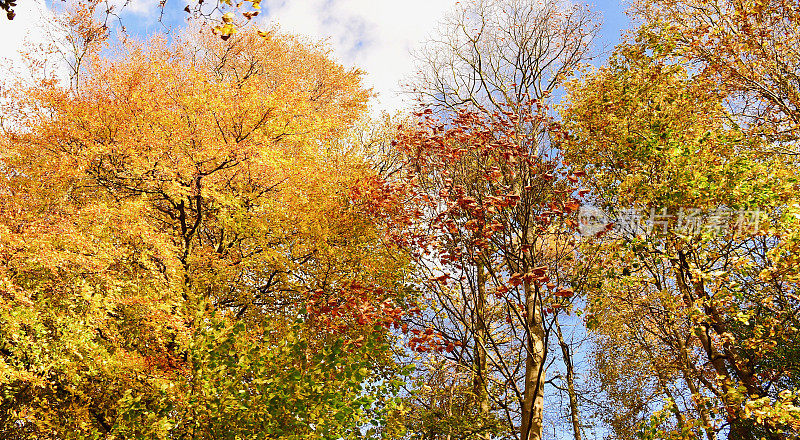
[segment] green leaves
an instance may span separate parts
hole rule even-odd
[[[395,387],[375,384],[366,351],[342,351],[342,339],[328,345],[318,345],[309,338],[308,329],[299,321],[287,329],[280,329],[266,322],[260,325],[232,322],[221,317],[210,319],[196,336],[188,353],[189,365],[183,374],[175,378],[144,406],[141,395],[130,393],[121,401],[121,420],[116,429],[127,438],[150,438],[176,435],[192,431],[197,438],[219,439],[254,438],[327,438],[334,439],[358,437],[358,428],[366,424],[381,425],[386,409],[373,406],[377,400],[390,401]]]
[[[618,437],[677,439],[719,436],[721,424],[728,424],[732,437],[747,438],[794,429],[789,406],[783,424],[771,422],[771,406],[781,407],[776,394],[798,383],[796,343],[799,334],[781,322],[797,322],[798,303],[793,298],[797,277],[777,256],[797,245],[784,237],[797,234],[784,213],[796,198],[795,160],[777,153],[769,135],[744,128],[734,111],[740,95],[729,95],[731,86],[686,63],[673,50],[683,34],[655,41],[646,22],[636,40],[619,45],[608,65],[572,83],[562,114],[569,137],[563,145],[567,159],[575,166],[592,170],[595,201],[605,212],[618,213],[653,213],[664,212],[663,229],[586,241],[584,253],[600,255],[601,262],[591,276],[604,283],[588,291],[590,313],[586,323],[599,347],[593,361],[610,407],[622,408],[608,419]],[[758,227],[744,225],[750,212],[759,212]],[[761,420],[744,409],[764,403]],[[710,2],[654,1],[669,9],[680,3]],[[687,223],[720,221],[716,228]],[[684,403],[672,397],[680,393],[693,397]],[[674,8],[676,20],[693,20]],[[661,408],[647,402],[668,402]],[[639,424],[635,434],[629,427]]]

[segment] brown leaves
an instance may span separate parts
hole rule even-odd
[[[564,288],[566,289],[560,289],[553,293],[557,297],[565,298],[569,298],[573,296],[575,294],[573,290],[569,288]]]
[[[375,325],[388,329],[401,326],[401,319],[408,313],[415,313],[413,308],[407,311],[394,303],[390,297],[390,293],[378,286],[366,286],[356,282],[351,282],[347,287],[327,292],[319,289],[311,293],[306,303],[306,308],[315,325],[319,326],[321,330],[335,334],[352,334],[361,331],[372,332]]]

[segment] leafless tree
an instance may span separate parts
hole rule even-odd
[[[415,56],[417,63],[417,74],[409,83],[411,90],[423,103],[443,109],[453,110],[466,104],[491,111],[515,108],[531,99],[543,99],[553,93],[581,62],[586,62],[597,31],[597,16],[585,6],[573,4],[565,0],[472,0],[460,6],[442,21],[438,30]]]

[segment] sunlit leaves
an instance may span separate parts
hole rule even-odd
[[[602,256],[588,292],[590,325],[599,347],[594,356],[597,375],[603,384],[603,396],[619,408],[605,420],[621,438],[632,437],[636,419],[645,438],[712,438],[727,429],[736,438],[787,432],[796,423],[790,406],[783,406],[777,394],[794,389],[798,384],[796,344],[798,307],[792,270],[776,272],[771,269],[793,245],[794,226],[785,211],[795,201],[796,182],[793,157],[781,154],[782,140],[741,123],[737,108],[736,82],[686,66],[674,43],[690,35],[655,21],[646,24],[635,40],[618,46],[608,65],[571,84],[569,99],[562,112],[569,135],[563,145],[571,164],[586,169],[595,202],[606,212],[619,215],[622,211],[664,213],[657,219],[662,227],[586,241],[586,252]],[[705,222],[722,209],[759,210],[762,217],[758,227],[742,228],[727,222],[714,232],[700,228],[689,230],[678,219],[686,209],[701,212]],[[765,416],[772,404],[783,409],[785,418],[754,417],[748,405],[756,405]],[[692,21],[696,15],[671,8],[675,21]],[[660,38],[654,38],[647,26],[661,27]],[[670,5],[668,9],[681,2],[650,2]],[[704,48],[713,52],[715,42]]]
[[[342,438],[356,435],[365,424],[381,425],[381,411],[391,406],[393,367],[387,343],[407,304],[402,282],[406,258],[381,242],[382,232],[370,215],[351,203],[350,190],[373,175],[362,157],[345,154],[350,128],[363,114],[369,93],[360,86],[360,71],[348,70],[330,60],[324,48],[271,32],[266,39],[251,30],[222,41],[205,31],[170,43],[158,38],[143,44],[128,40],[109,58],[94,51],[80,73],[80,88],[62,89],[53,81],[13,89],[15,105],[9,107],[16,129],[4,133],[0,209],[0,275],[3,285],[0,301],[0,382],[0,433],[10,435],[140,437],[194,435],[209,439],[258,435],[299,438]],[[372,380],[376,368],[384,374]]]

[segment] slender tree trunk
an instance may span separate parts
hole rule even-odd
[[[676,331],[674,337],[678,345],[680,351],[681,357],[679,361],[680,368],[687,386],[695,399],[695,405],[700,415],[703,422],[704,431],[708,440],[716,440],[716,433],[714,428],[714,424],[702,399],[702,393],[695,383],[693,376],[690,372],[691,365],[689,361],[690,357],[688,350],[681,337]]]
[[[574,383],[574,367],[569,346],[564,340],[561,327],[557,317],[555,318],[555,325],[559,344],[561,348],[562,354],[566,368],[567,388],[570,405],[570,414],[575,440],[581,440],[580,420],[577,396]]]
[[[524,393],[521,417],[520,440],[541,440],[543,429],[543,388],[545,376],[545,335],[540,305],[541,301],[538,290],[526,280],[524,287],[526,298],[526,315],[527,339],[525,348],[527,352],[525,367]]]
[[[750,395],[764,396],[763,392],[756,384],[752,373],[741,360],[741,356],[736,352],[730,344],[723,342],[723,351],[719,351],[713,342],[712,331],[720,335],[725,333],[724,324],[711,304],[704,304],[704,311],[710,322],[701,322],[699,326],[695,328],[695,334],[698,338],[712,367],[722,380],[725,393],[720,396],[728,408],[736,408],[739,403],[731,402],[726,396],[728,391],[734,388],[738,383],[744,386]],[[678,249],[677,254],[678,258],[672,262],[675,267],[676,281],[687,307],[693,307],[696,298],[708,299],[701,280],[697,281],[692,279],[686,253]],[[753,432],[752,423],[748,420],[743,420],[737,413],[736,409],[729,409],[726,419],[729,424],[729,431],[728,438],[732,440],[755,440],[758,436]],[[779,435],[772,433],[766,433],[765,438],[780,439]],[[728,370],[734,370],[732,375]]]
[[[475,307],[475,329],[473,377],[473,391],[475,395],[477,405],[482,423],[487,420],[489,413],[489,403],[487,386],[486,353],[485,347],[487,334],[486,317],[486,273],[482,262],[478,262],[476,266],[477,274],[477,295]],[[487,433],[484,438],[490,438]]]

